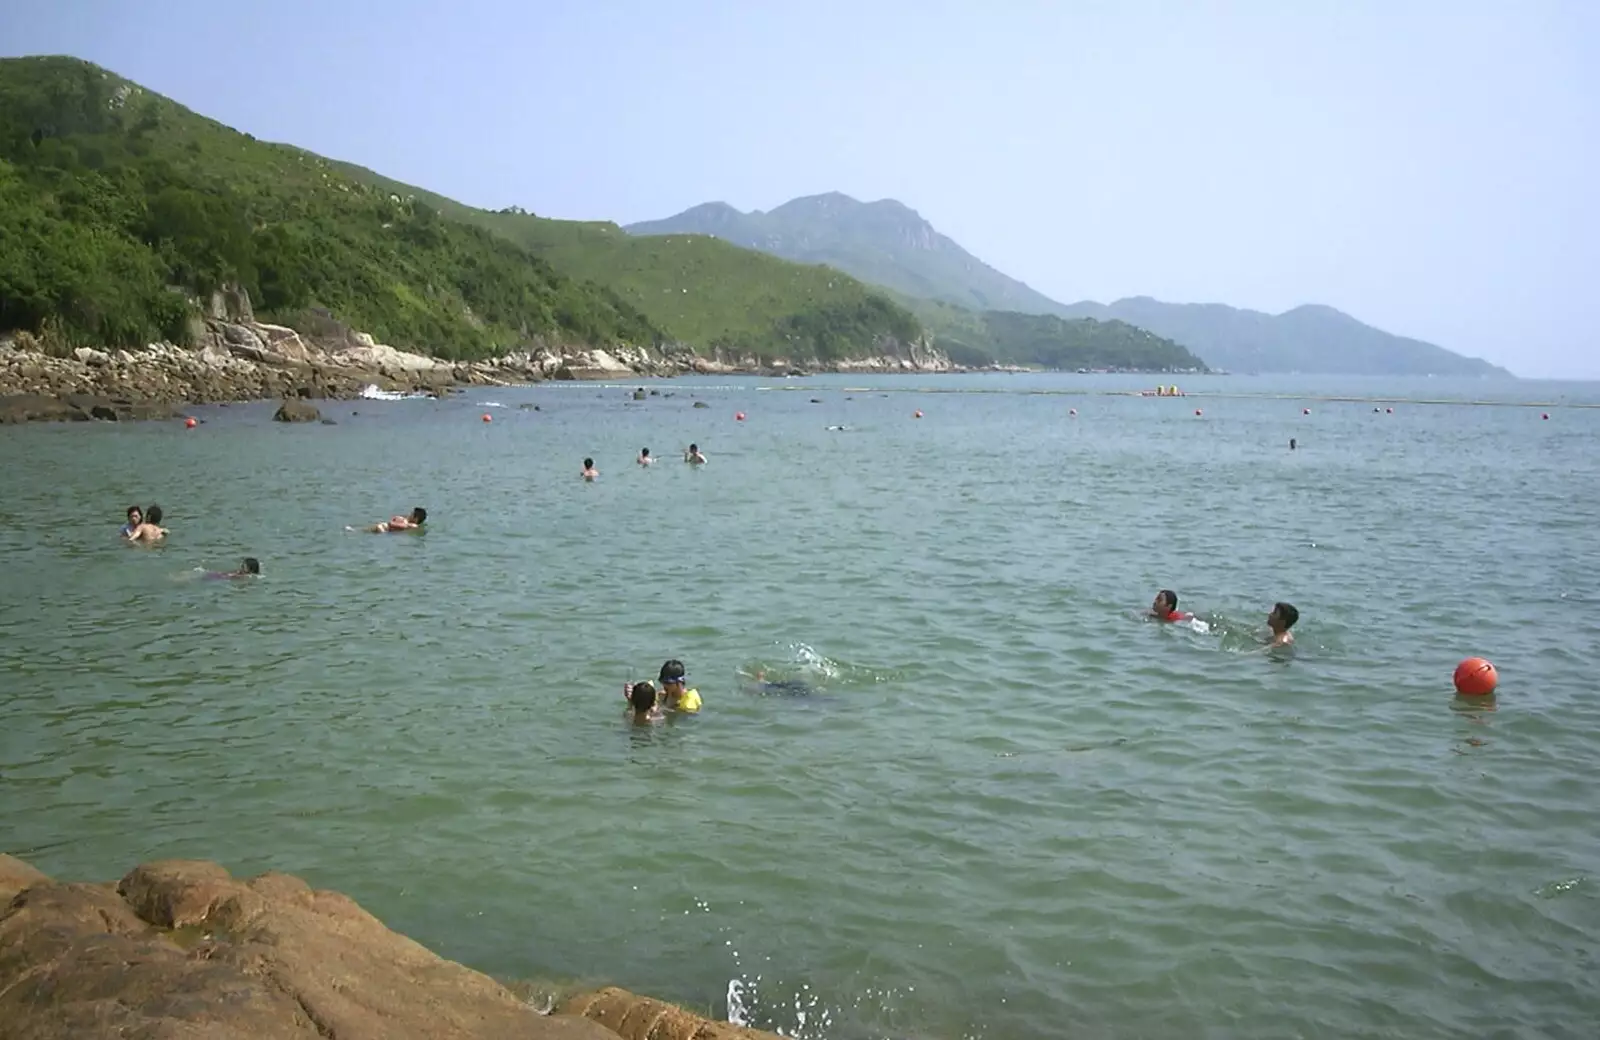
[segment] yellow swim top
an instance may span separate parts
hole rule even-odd
[[[672,705],[675,710],[692,713],[700,710],[702,701],[697,689],[686,689],[678,699]]]

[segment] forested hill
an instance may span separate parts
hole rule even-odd
[[[682,341],[698,348],[725,346],[797,357],[874,353],[922,335],[917,319],[884,295],[836,272],[759,257],[725,244],[618,250],[612,242],[628,237],[596,226],[475,210],[289,146],[261,143],[83,60],[50,57],[0,60],[0,257],[0,331],[26,329],[63,344],[124,345],[188,338],[195,299],[228,282],[246,286],[263,317],[291,324],[315,307],[388,343],[454,358],[481,357],[539,341],[602,346]]]

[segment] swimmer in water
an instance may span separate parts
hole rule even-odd
[[[1272,635],[1268,647],[1279,647],[1293,645],[1294,638],[1290,630],[1298,620],[1299,612],[1293,605],[1286,602],[1277,602],[1267,617],[1267,623]]]
[[[426,521],[428,511],[421,507],[414,507],[409,517],[398,515],[391,517],[389,521],[366,526],[360,529],[363,533],[397,533],[422,529]],[[352,527],[347,527],[346,530],[357,530]]]
[[[653,465],[654,460],[651,456],[649,447],[641,448],[640,454],[636,460],[638,465],[643,466],[648,466]]]
[[[1150,610],[1150,616],[1157,620],[1167,622],[1180,622],[1193,620],[1192,614],[1178,610],[1178,597],[1174,591],[1163,589],[1156,595]]]
[[[1291,438],[1289,442],[1289,449],[1292,451],[1297,449],[1297,441],[1295,438]]]
[[[653,685],[647,681],[628,684],[625,695],[629,705],[628,713],[632,721],[637,724],[655,721],[665,717],[658,703],[657,693]]]
[[[583,469],[581,475],[585,481],[592,482],[599,476],[599,472],[594,466],[593,458],[585,458],[583,461]]]
[[[135,534],[143,522],[143,512],[142,507],[135,505],[129,507],[126,511],[126,522],[119,532],[120,537],[126,540],[132,540]]]
[[[136,544],[153,545],[163,540],[168,533],[167,529],[160,526],[163,515],[161,507],[153,503],[143,514],[143,520],[129,537],[129,541]]]
[[[765,670],[757,670],[753,677],[757,686],[757,692],[765,696],[808,696],[815,692],[811,685],[800,679],[780,679],[769,681],[765,679]]]
[[[685,462],[696,465],[704,465],[707,461],[706,456],[700,451],[697,444],[691,444],[685,452],[684,456]]]
[[[662,666],[658,677],[667,706],[673,710],[688,713],[697,713],[703,704],[697,689],[687,688],[685,666],[679,659],[667,660]]]
[[[260,577],[260,563],[255,557],[244,557],[239,569],[231,572],[215,571],[206,571],[205,578],[213,580],[226,580],[256,577]]]

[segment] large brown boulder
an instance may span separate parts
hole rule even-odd
[[[287,423],[295,423],[318,422],[321,418],[319,409],[303,400],[292,398],[285,398],[273,417],[275,421]]]
[[[616,1040],[616,1034],[580,1016],[543,1016],[488,977],[444,959],[387,928],[345,896],[314,890],[297,878],[275,873],[240,882],[214,863],[162,861],[137,868],[116,885],[56,884],[15,859],[0,856],[0,897],[11,897],[0,917],[0,1040],[130,1037],[158,1040]]]

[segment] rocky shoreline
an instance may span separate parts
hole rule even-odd
[[[914,344],[908,351],[818,367],[763,363],[753,357],[700,357],[686,347],[662,351],[631,347],[608,350],[547,347],[474,362],[454,362],[399,350],[331,322],[324,335],[308,336],[284,326],[212,317],[199,321],[191,348],[158,342],[140,350],[100,350],[86,347],[50,352],[26,333],[0,340],[0,424],[32,421],[160,419],[179,415],[185,405],[272,399],[351,399],[373,384],[385,391],[444,393],[470,385],[521,385],[546,380],[606,379],[693,374],[753,374],[781,376],[821,371],[856,372],[964,372],[938,350]]]
[[[297,877],[272,872],[243,882],[212,862],[164,861],[139,866],[115,883],[58,883],[22,861],[0,853],[0,1040],[27,1040],[135,1036],[158,1040],[205,1037],[209,1040],[619,1040],[776,1040],[775,1035],[713,1021],[665,1003],[614,988],[577,993],[554,1008],[537,1008],[486,975],[442,958],[387,927],[343,894],[314,890]]]

